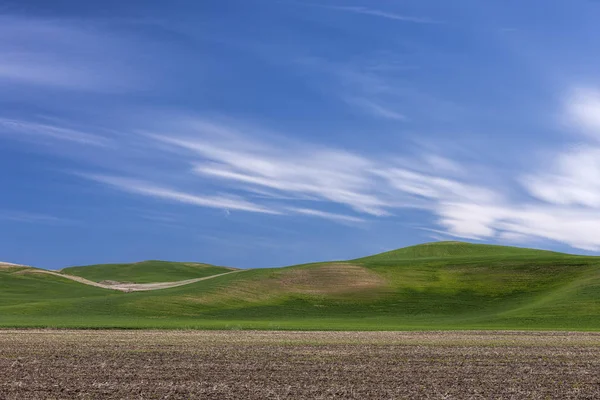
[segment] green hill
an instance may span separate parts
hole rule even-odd
[[[60,271],[64,274],[82,277],[97,282],[108,281],[112,281],[132,283],[149,283],[177,281],[205,277],[230,272],[234,268],[221,267],[207,264],[197,263],[175,262],[151,260],[136,263],[116,264],[102,264],[86,266],[79,266],[66,268]]]
[[[63,282],[60,278],[39,276],[25,281],[14,272],[0,272],[0,326],[107,327],[150,328],[281,329],[397,330],[416,329],[541,329],[600,330],[600,257],[578,256],[535,250],[450,242],[442,242],[411,247],[351,261],[318,263],[280,268],[246,270],[173,288],[146,292],[122,293],[90,287],[76,282]]]
[[[76,306],[83,299],[90,299],[114,294],[113,291],[98,288],[78,283],[68,279],[48,274],[39,269],[27,267],[0,267],[0,322],[4,313],[11,314],[13,309],[17,309],[25,315],[39,315],[56,306],[63,308],[68,305]]]
[[[407,259],[459,257],[481,257],[510,256],[539,256],[558,255],[565,254],[548,251],[533,249],[515,247],[481,244],[476,244],[453,241],[441,241],[411,246],[366,257],[357,260],[357,261],[378,262],[383,262]]]

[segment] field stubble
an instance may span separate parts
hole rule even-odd
[[[600,399],[600,333],[538,332],[278,332],[256,331],[108,331],[2,330],[0,334],[0,399],[328,399],[332,398],[377,399],[419,398],[430,399]]]

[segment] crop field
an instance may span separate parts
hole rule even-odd
[[[289,332],[259,331],[123,331],[1,330],[0,335],[0,399],[217,399],[396,399],[401,398],[458,399],[600,399],[600,333],[479,331],[459,332]]]

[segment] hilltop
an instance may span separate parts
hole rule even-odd
[[[5,262],[0,261],[0,268],[6,269],[11,268],[31,268],[29,267],[24,265],[11,263]]]
[[[147,283],[170,282],[201,278],[233,271],[236,268],[221,267],[208,264],[187,262],[174,262],[154,260],[133,263],[115,264],[103,264],[84,266],[80,266],[65,268],[60,271],[63,274],[77,276],[88,279],[95,282],[112,281],[127,283]]]
[[[279,268],[242,270],[232,273],[230,269],[202,264],[178,263],[150,262],[69,268],[61,272],[85,277],[98,282],[111,279],[121,281],[174,281],[174,276],[188,278],[188,273],[204,273],[204,268],[219,268],[214,275],[176,287],[145,292],[123,293],[74,282],[61,277],[20,271],[0,270],[0,326],[203,328],[313,329],[539,329],[600,330],[600,257],[581,256],[531,249],[452,242],[438,242],[409,247],[350,261],[325,262]]]
[[[367,261],[371,262],[397,260],[404,260],[430,258],[467,257],[484,257],[507,256],[537,256],[564,255],[566,254],[543,250],[506,246],[482,244],[478,244],[456,241],[441,241],[416,245],[402,248],[358,259],[354,261]]]

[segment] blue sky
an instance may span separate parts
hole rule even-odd
[[[197,261],[242,267],[264,267],[332,259],[347,259],[432,240],[466,240],[591,253],[600,251],[600,73],[600,1],[507,0],[319,1],[290,0],[116,1],[0,1],[0,260],[51,268],[80,264],[158,259]]]

